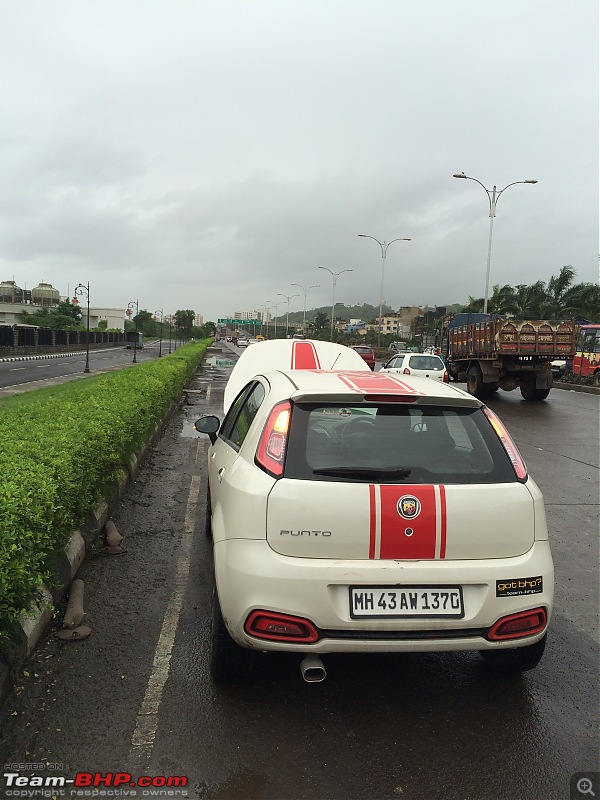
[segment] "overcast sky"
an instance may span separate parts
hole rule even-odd
[[[332,304],[333,278],[319,267],[354,270],[337,278],[336,302],[379,304],[382,258],[378,242],[356,236],[362,232],[382,241],[410,237],[390,245],[385,264],[384,298],[391,305],[443,305],[483,296],[489,231],[488,198],[482,185],[451,176],[463,171],[491,189],[534,177],[536,185],[513,185],[500,197],[494,222],[490,285],[544,282],[568,263],[577,271],[576,282],[598,280],[598,9],[596,0],[194,0],[0,0],[0,278],[30,289],[44,280],[70,296],[78,283],[90,283],[91,306],[123,307],[137,299],[141,310],[193,309],[208,321],[279,302],[278,313],[285,313],[289,294],[291,311],[302,310],[306,287],[308,308]]]

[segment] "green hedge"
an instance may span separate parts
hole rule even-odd
[[[0,401],[0,604],[0,649],[6,649],[13,620],[29,605],[36,588],[52,579],[51,564],[73,532],[98,503],[133,454],[148,442],[156,426],[179,396],[200,363],[211,340],[185,345],[168,356],[121,370],[19,395]]]

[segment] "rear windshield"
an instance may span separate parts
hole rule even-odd
[[[516,482],[517,478],[505,450],[480,408],[466,408],[433,406],[413,407],[385,405],[354,406],[296,404],[293,409],[285,466],[285,477],[298,479],[390,483],[461,483],[474,484]]]
[[[359,346],[357,346],[353,348],[356,352],[366,354],[370,354],[374,351],[369,347]]]
[[[416,370],[443,371],[445,368],[444,364],[439,357],[430,355],[415,355],[410,357],[409,358],[409,367]]]

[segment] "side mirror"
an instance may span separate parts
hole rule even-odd
[[[213,415],[206,415],[198,419],[194,424],[194,428],[197,432],[207,434],[212,444],[214,444],[217,438],[217,433],[221,424],[219,418]]]

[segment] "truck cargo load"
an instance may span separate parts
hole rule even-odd
[[[509,391],[519,387],[525,400],[545,400],[552,386],[551,362],[556,359],[568,360],[575,354],[577,327],[574,321],[526,320],[517,320],[489,314],[457,314],[444,320],[442,335],[442,354],[446,358],[450,375],[455,380],[466,380],[468,392],[482,399],[488,397],[500,388]]]

